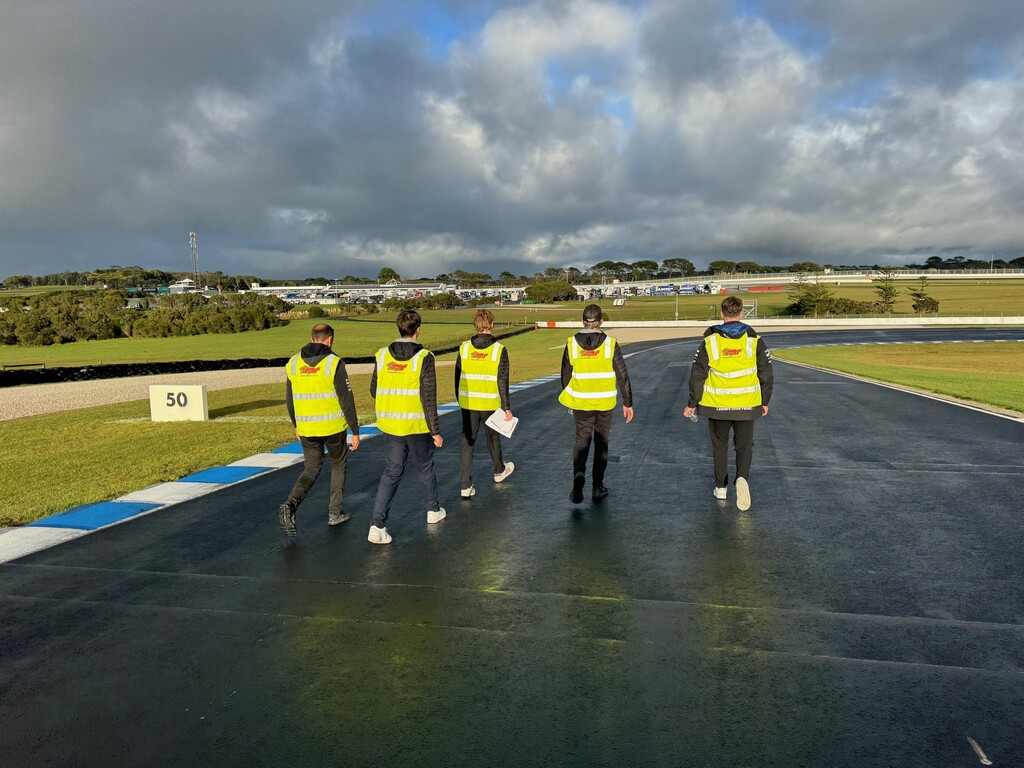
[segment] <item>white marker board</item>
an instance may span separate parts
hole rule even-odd
[[[149,386],[151,411],[151,419],[155,422],[180,421],[209,421],[206,385],[189,385],[161,384]]]

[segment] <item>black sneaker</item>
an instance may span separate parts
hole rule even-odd
[[[336,526],[348,521],[350,518],[349,514],[342,512],[334,513],[336,512],[329,512],[328,526]]]
[[[583,494],[582,489],[578,489],[574,487],[570,493],[569,498],[571,502],[575,504],[582,503],[583,499]]]
[[[279,524],[282,532],[289,536],[297,536],[297,529],[295,521],[295,508],[288,502],[280,505],[278,509],[279,517]]]
[[[598,485],[593,488],[592,495],[593,500],[597,501],[603,499],[607,496],[609,492],[607,488],[602,485]]]

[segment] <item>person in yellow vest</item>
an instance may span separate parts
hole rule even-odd
[[[773,384],[773,372],[770,354],[763,339],[748,325],[742,322],[743,304],[741,298],[730,296],[721,302],[722,324],[709,327],[694,357],[689,383],[689,399],[683,415],[689,418],[697,411],[708,417],[715,479],[714,497],[722,501],[728,498],[728,443],[731,430],[735,449],[737,508],[747,511],[751,504],[749,477],[753,447],[754,421],[767,415]]]
[[[574,503],[582,503],[586,474],[586,466],[592,441],[595,449],[592,470],[592,498],[599,501],[609,494],[603,483],[608,461],[608,450],[612,417],[617,401],[617,389],[622,395],[624,416],[627,424],[633,420],[632,394],[628,373],[621,350],[615,339],[606,335],[600,328],[603,317],[601,309],[596,303],[584,307],[582,319],[584,330],[569,339],[563,354],[561,373],[562,390],[558,401],[571,409],[575,423],[575,444],[573,450],[573,484],[569,499]]]
[[[463,436],[460,463],[461,496],[466,499],[477,493],[472,480],[473,453],[478,431],[483,423],[489,452],[493,465],[493,476],[496,483],[502,482],[515,470],[514,462],[504,462],[499,433],[484,423],[497,408],[503,410],[506,422],[513,418],[509,402],[509,359],[507,349],[492,336],[494,315],[488,309],[479,309],[474,316],[475,335],[460,346],[455,365],[455,388],[462,414]]]
[[[346,431],[352,430],[351,450],[357,450],[360,442],[358,420],[354,398],[344,362],[332,350],[334,331],[331,326],[320,322],[311,328],[311,341],[286,364],[286,406],[303,451],[304,468],[285,502],[279,506],[279,523],[285,534],[292,536],[297,534],[295,512],[320,474],[325,447],[329,456],[331,468],[328,508],[328,525],[337,526],[351,517],[342,510],[347,458]]]
[[[409,456],[417,467],[426,495],[428,524],[436,524],[446,517],[446,510],[439,505],[433,459],[433,450],[443,445],[437,409],[437,394],[434,356],[418,342],[421,318],[415,310],[404,310],[396,317],[400,339],[377,351],[370,389],[371,394],[375,399],[377,426],[385,437],[385,467],[380,480],[368,537],[370,543],[387,544],[393,540],[386,527],[391,504]]]

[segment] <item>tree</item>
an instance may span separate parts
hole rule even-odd
[[[878,276],[872,280],[875,292],[878,297],[876,303],[878,309],[881,313],[890,314],[894,311],[896,300],[899,295],[899,290],[896,286],[895,281],[898,272],[890,266],[879,271]]]
[[[506,270],[500,273],[498,277],[498,281],[504,284],[507,283],[517,283],[518,279],[514,274]]]
[[[662,267],[670,279],[677,271],[681,277],[686,276],[691,276],[695,274],[696,270],[692,262],[684,258],[669,258],[662,261]]]
[[[751,261],[743,261],[736,264],[736,272],[747,273],[759,272],[763,270],[760,265]]]
[[[922,275],[918,280],[916,287],[908,290],[908,293],[913,300],[912,307],[914,311],[922,315],[929,313],[937,313],[939,308],[939,304],[937,300],[927,294],[928,278]]]
[[[725,260],[717,260],[709,263],[709,269],[716,274],[729,272],[733,272],[736,268],[736,264],[733,262]]]
[[[822,283],[818,276],[810,278],[804,273],[800,273],[788,289],[787,294],[792,302],[788,308],[789,314],[817,317],[828,312],[829,307],[835,296],[830,289]]]
[[[633,279],[646,280],[651,280],[658,269],[657,262],[650,260],[640,260],[635,262],[631,266],[631,275]]]
[[[575,287],[570,283],[563,281],[551,281],[547,282],[538,282],[527,287],[526,294],[529,299],[536,302],[548,303],[575,299],[577,295]]]
[[[793,272],[818,272],[822,271],[822,266],[814,262],[799,262],[792,265],[790,269]]]
[[[942,269],[944,265],[943,259],[938,256],[931,256],[926,260],[924,265],[926,269]]]
[[[389,267],[385,267],[380,270],[377,278],[378,284],[384,284],[392,280],[401,280],[399,273]]]

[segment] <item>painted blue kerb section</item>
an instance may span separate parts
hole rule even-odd
[[[109,501],[77,507],[31,523],[30,526],[93,530],[130,518],[142,513],[166,505],[158,503]]]
[[[212,468],[181,478],[178,482],[194,482],[228,484],[240,481],[268,471],[268,467],[250,466],[225,466]]]

